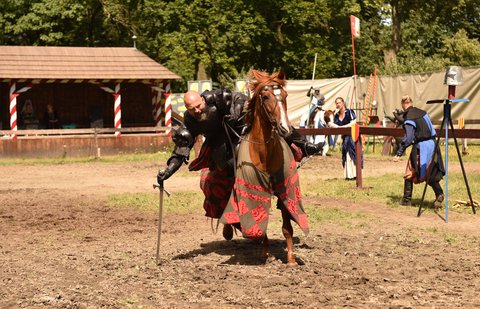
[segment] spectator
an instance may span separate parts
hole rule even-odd
[[[345,179],[350,180],[356,179],[356,160],[355,143],[350,135],[342,135],[342,165],[344,168],[344,175]],[[342,97],[336,97],[335,102],[337,111],[335,114],[333,124],[330,124],[331,127],[350,127],[356,123],[356,116],[353,110],[346,107],[346,103]],[[363,157],[361,163],[363,169]]]
[[[325,100],[324,96],[320,93],[320,88],[316,88],[310,87],[310,88],[307,93],[307,95],[310,99],[310,106],[314,106],[318,105],[319,100],[321,99]],[[313,89],[313,94],[312,92]]]
[[[30,99],[27,99],[22,109],[21,114],[22,125],[27,129],[38,129],[38,126],[39,122],[35,113],[34,109],[33,104]]]
[[[315,99],[316,103],[312,104],[310,110],[301,117],[299,126],[302,128],[326,128],[325,115],[325,111],[323,108],[325,102],[325,98],[323,94],[319,94],[317,99]],[[325,156],[328,153],[329,145],[325,135],[311,135],[306,137],[309,142],[319,145],[323,145],[318,153]]]
[[[57,112],[56,111],[51,103],[48,103],[47,106],[47,110],[45,114],[45,118],[46,126],[47,129],[58,129],[60,128],[60,124]]]

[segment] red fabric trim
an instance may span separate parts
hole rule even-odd
[[[247,180],[242,179],[237,177],[235,180],[236,185],[239,184],[247,188],[248,189],[254,190],[262,192],[271,192],[271,190],[260,185],[256,185],[246,181]]]
[[[249,238],[254,239],[261,239],[265,236],[264,235],[262,231],[256,223],[255,225],[246,230],[245,229],[245,233]]]
[[[235,184],[235,188],[234,188],[237,194],[238,195],[239,195],[250,200],[255,201],[266,203],[271,201],[271,198],[269,197],[264,197],[250,193],[246,191],[239,189]]]
[[[256,223],[258,223],[260,222],[268,219],[268,214],[263,206],[264,205],[260,205],[255,208],[251,210],[251,214]]]

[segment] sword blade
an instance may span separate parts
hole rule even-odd
[[[158,185],[159,191],[159,211],[158,230],[157,244],[156,257],[156,264],[159,265],[160,246],[161,238],[162,227],[163,209],[163,192],[164,190],[163,185],[163,181]]]

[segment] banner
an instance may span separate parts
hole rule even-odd
[[[235,90],[236,92],[240,92],[248,96],[248,90],[247,86],[248,84],[248,80],[244,79],[236,79],[235,82]]]
[[[355,124],[351,126],[351,136],[354,142],[358,142],[357,141],[359,137],[359,135],[360,127],[358,123],[355,123]]]
[[[350,20],[351,32],[352,36],[356,37],[357,39],[360,35],[360,19],[352,15],[350,15]]]
[[[212,81],[210,80],[196,80],[194,81],[188,81],[188,90],[192,90],[201,93],[207,90],[212,90]]]

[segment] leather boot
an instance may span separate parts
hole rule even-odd
[[[430,185],[434,191],[436,198],[433,204],[434,208],[441,208],[442,206],[442,201],[443,203],[445,196],[444,198],[443,190],[438,181],[437,183],[430,184]]]
[[[411,201],[413,189],[413,182],[410,180],[405,179],[404,184],[404,194],[400,204],[404,206],[410,206],[412,205]]]

